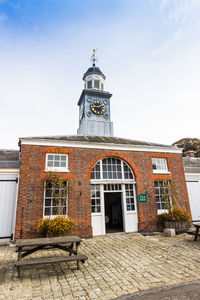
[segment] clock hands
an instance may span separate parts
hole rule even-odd
[[[102,104],[102,102],[98,100],[94,100],[91,104],[91,109],[94,113],[99,115],[104,113],[105,111],[105,106],[103,102]]]

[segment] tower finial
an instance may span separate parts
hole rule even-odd
[[[93,49],[93,53],[91,57],[91,61],[93,66],[95,66],[95,64],[98,60],[96,54],[97,49]]]

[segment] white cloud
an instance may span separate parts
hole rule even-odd
[[[166,12],[166,16],[165,17],[176,22],[184,22],[188,15],[190,16],[192,12],[193,12],[200,8],[200,0],[162,0],[160,6],[161,11],[165,11]]]

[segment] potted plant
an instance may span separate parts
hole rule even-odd
[[[174,207],[176,208],[173,208],[166,213],[160,214],[162,215],[158,215],[158,224],[165,228],[174,228],[176,232],[183,233],[181,232],[186,232],[187,230],[190,226],[191,217],[190,216],[185,210],[178,208]]]

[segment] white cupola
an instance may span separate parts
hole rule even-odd
[[[97,60],[95,52],[95,50],[93,50],[92,61],[92,67],[89,68],[85,74],[84,73],[83,79],[85,83],[84,84],[84,88],[87,89],[104,90],[104,82],[106,78],[104,74],[101,71],[95,64]]]

